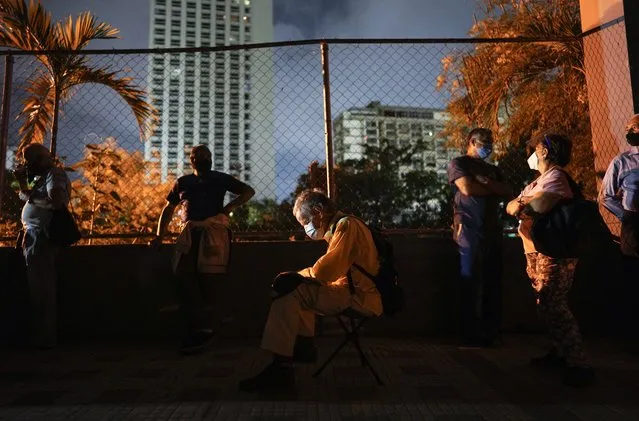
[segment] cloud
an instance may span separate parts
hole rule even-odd
[[[474,0],[427,1],[423,0],[352,0],[348,1],[332,0],[306,1],[292,0],[274,0],[276,25],[295,25],[305,39],[316,38],[350,37],[355,38],[394,38],[427,37],[437,38],[444,37],[465,37],[471,25],[475,4]],[[286,35],[294,33],[291,29]]]
[[[277,23],[274,28],[274,35],[276,40],[281,41],[288,41],[304,39],[304,34],[298,26],[288,23]]]

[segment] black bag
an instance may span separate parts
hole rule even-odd
[[[377,250],[380,266],[377,275],[373,275],[357,264],[353,265],[356,269],[373,281],[381,296],[383,307],[383,314],[387,316],[392,316],[402,311],[405,305],[405,294],[399,280],[399,276],[394,263],[394,252],[392,244],[377,230],[367,226],[370,231]],[[349,286],[353,289],[349,270]]]
[[[547,256],[555,258],[577,258],[604,241],[612,241],[612,236],[600,213],[596,202],[585,199],[578,185],[567,173],[562,170],[567,179],[573,194],[573,198],[560,200],[549,212],[540,216],[534,221],[531,232],[533,242],[537,251]]]
[[[54,209],[49,228],[49,240],[56,245],[62,247],[67,247],[77,242],[81,239],[81,234],[72,215],[66,206],[64,206],[58,209]]]
[[[308,279],[302,275],[296,272],[282,272],[276,276],[271,286],[271,294],[273,299],[278,298],[289,294],[295,290],[299,285],[303,283],[308,282]]]

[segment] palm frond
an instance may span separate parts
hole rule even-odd
[[[145,140],[152,135],[157,126],[159,120],[157,109],[146,100],[147,95],[145,91],[135,86],[132,82],[132,77],[119,77],[117,72],[106,69],[93,69],[86,66],[75,68],[70,74],[68,82],[68,88],[83,84],[94,83],[104,85],[112,89],[122,97],[134,113],[140,132],[141,139]]]
[[[26,0],[0,0],[0,43],[2,46],[24,50],[46,50],[55,49],[56,45],[56,38],[51,15],[38,1],[31,0],[28,4]]]
[[[51,76],[45,73],[38,76],[28,81],[29,84],[26,90],[30,95],[23,102],[23,107],[18,117],[26,119],[25,120],[19,131],[20,137],[19,152],[30,143],[43,143],[47,133],[52,123],[52,119],[54,104],[54,82]]]
[[[91,40],[98,39],[115,39],[119,33],[119,30],[106,23],[102,22],[98,23],[96,17],[89,12],[84,12],[77,17],[74,22],[73,17],[69,16],[62,22],[58,22],[55,26],[55,31],[61,48],[67,50],[79,50],[87,46]]]

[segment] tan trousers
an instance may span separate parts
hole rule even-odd
[[[305,283],[297,287],[292,293],[276,299],[272,303],[264,331],[261,347],[265,350],[284,356],[292,356],[297,336],[313,337],[315,328],[315,315],[336,315],[350,307],[353,299],[347,286],[328,286]]]

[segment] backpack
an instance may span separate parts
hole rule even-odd
[[[569,199],[562,199],[548,212],[540,216],[534,221],[531,232],[533,242],[537,251],[547,256],[555,258],[576,258],[586,253],[595,247],[601,245],[607,241],[612,241],[612,236],[600,213],[597,203],[586,199],[575,181],[565,171],[561,170],[565,175],[573,193],[573,197]]]
[[[78,227],[73,216],[66,206],[61,207],[61,208],[53,210],[53,212],[48,232],[50,241],[60,247],[68,247],[79,241],[82,237]]]
[[[383,306],[383,314],[387,316],[392,316],[400,312],[404,308],[405,302],[405,295],[402,287],[399,281],[399,276],[394,263],[394,250],[392,245],[378,230],[368,227],[361,219],[354,217],[362,222],[370,230],[377,252],[380,265],[377,275],[373,275],[356,263],[352,266],[373,281],[380,294]],[[349,268],[348,275],[349,286],[352,294],[354,290],[351,275],[351,271]]]

